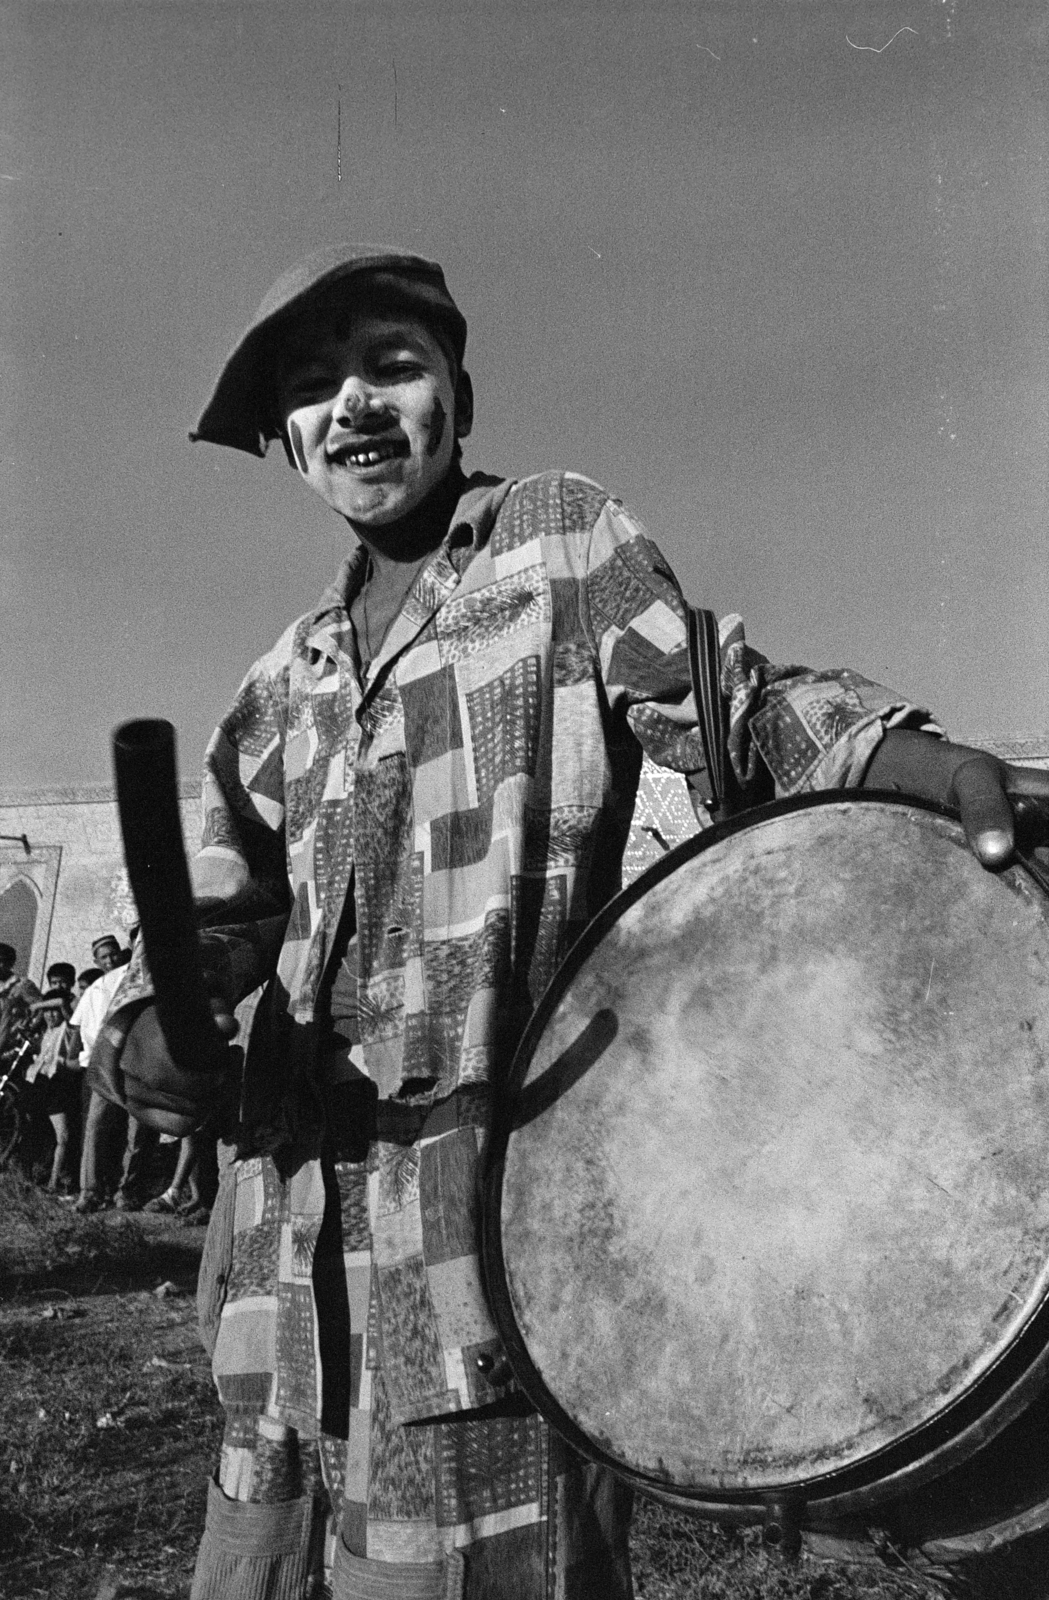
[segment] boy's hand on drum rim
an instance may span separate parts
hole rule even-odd
[[[1027,825],[1035,844],[1049,843],[1049,772],[1005,763],[989,755],[976,754],[964,760],[955,768],[948,800],[957,808],[970,845],[978,859],[991,869],[1007,864],[1015,851],[1017,824]]]
[[[863,787],[891,789],[947,804],[957,811],[970,846],[980,863],[992,869],[1007,865],[1014,854],[1018,829],[1030,836],[1030,844],[1049,844],[1049,771],[1005,763],[990,753],[909,730],[889,729],[869,765]]]

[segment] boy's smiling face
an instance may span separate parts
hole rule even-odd
[[[366,312],[347,320],[322,304],[309,318],[300,320],[286,335],[276,360],[275,388],[278,410],[296,467],[308,484],[335,510],[365,531],[395,524],[415,510],[447,474],[457,439],[470,431],[468,385],[458,381],[448,356],[425,324],[407,312]]]

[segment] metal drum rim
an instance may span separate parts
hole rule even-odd
[[[610,928],[652,887],[685,863],[728,838],[766,822],[807,810],[871,805],[944,818],[960,826],[957,811],[943,804],[889,790],[828,790],[774,801],[708,827],[674,848],[611,899],[591,921],[566,954],[532,1014],[496,1100],[482,1183],[481,1262],[490,1308],[516,1378],[529,1400],[575,1449],[641,1489],[706,1508],[736,1509],[744,1518],[780,1495],[800,1499],[825,1522],[896,1498],[969,1458],[1020,1414],[1033,1396],[1049,1384],[1049,1294],[1033,1311],[1026,1324],[972,1385],[935,1415],[859,1461],[802,1479],[759,1488],[726,1488],[712,1482],[684,1487],[626,1464],[597,1445],[552,1396],[530,1357],[513,1310],[502,1246],[501,1209],[507,1143],[513,1130],[513,1106],[537,1045],[567,988]],[[1024,872],[1049,907],[1042,877],[1018,853],[1008,865]]]

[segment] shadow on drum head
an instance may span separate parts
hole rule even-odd
[[[578,1036],[541,1075],[521,1090],[513,1108],[512,1127],[516,1132],[547,1111],[595,1065],[617,1036],[619,1024],[616,1012],[606,1007],[598,1010]]]

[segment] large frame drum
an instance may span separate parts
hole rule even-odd
[[[859,792],[780,803],[700,835],[674,851],[608,905],[569,954],[524,1037],[490,1149],[485,1212],[485,1272],[499,1328],[524,1389],[573,1445],[645,1489],[710,1515],[840,1533],[877,1524],[908,1545],[982,1547],[1042,1524],[1049,1497],[1049,918],[1046,896],[1021,864],[991,875],[972,858],[958,822],[932,807]]]

